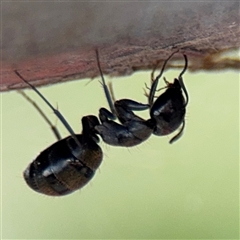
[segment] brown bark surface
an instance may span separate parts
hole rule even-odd
[[[13,71],[16,70],[27,80],[37,85],[42,85],[82,78],[92,78],[99,75],[94,49],[99,48],[102,68],[105,74],[116,75],[128,75],[139,69],[151,69],[157,60],[163,60],[175,49],[179,49],[187,54],[190,61],[190,69],[194,70],[198,69],[229,68],[239,69],[239,59],[225,60],[220,63],[214,61],[214,57],[220,52],[238,47],[240,43],[240,28],[239,1],[185,2],[119,2],[111,1],[107,2],[1,2],[2,26],[1,76],[0,91],[6,91],[26,86]]]

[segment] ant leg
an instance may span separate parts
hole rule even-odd
[[[103,87],[105,95],[107,99],[108,104],[109,104],[110,111],[105,108],[100,108],[99,113],[99,118],[102,123],[108,121],[109,119],[114,120],[117,118],[116,110],[115,109],[113,100],[114,98],[113,90],[111,85],[109,86],[110,88],[110,90],[109,90],[107,85],[106,85],[105,81],[101,67],[100,63],[98,50],[96,48],[96,55],[98,68],[101,76],[102,81],[101,83]]]
[[[49,101],[39,92],[37,88],[36,88],[22,77],[17,70],[13,71],[15,72],[17,76],[34,90],[42,99],[53,111],[54,113],[59,119],[65,127],[69,132],[79,147],[81,147],[81,145],[74,132],[71,127],[61,113],[51,105]]]
[[[183,120],[183,122],[182,126],[180,130],[177,134],[178,135],[176,135],[168,142],[171,144],[178,140],[181,136],[182,136],[185,125],[185,120]]]
[[[98,50],[96,48],[96,55],[98,68],[101,76],[102,81],[101,83],[103,87],[108,103],[110,110],[110,111],[105,108],[101,108],[99,111],[99,116],[100,120],[102,123],[108,121],[109,119],[112,120],[116,120],[117,117],[119,119],[121,123],[123,123],[127,120],[129,120],[129,116],[136,116],[131,112],[135,110],[140,111],[145,110],[149,108],[149,104],[143,104],[129,99],[125,99],[117,101],[115,100],[113,88],[111,83],[107,86],[104,78],[100,63]]]
[[[188,64],[187,56],[184,54],[183,54],[185,61],[185,65],[182,71],[179,75],[178,79],[181,87],[183,90],[185,94],[186,99],[185,103],[185,107],[187,106],[189,99],[189,97],[185,86],[183,80],[182,76],[185,72],[187,70]]]
[[[147,104],[140,103],[130,99],[122,99],[115,102],[115,107],[119,121],[123,124],[127,121],[136,120],[143,120],[132,112],[135,111],[141,111],[149,109],[149,105]]]
[[[123,107],[132,111],[140,111],[147,110],[149,108],[149,104],[145,104],[138,102],[135,101],[130,99],[124,99],[116,101],[116,105],[119,106]]]
[[[98,68],[101,76],[102,81],[101,83],[103,87],[105,95],[107,99],[107,101],[109,105],[109,107],[113,115],[116,115],[116,113],[112,97],[111,96],[110,92],[105,82],[105,81],[101,67],[100,63],[98,50],[96,48],[96,55]]]
[[[116,102],[116,99],[114,94],[112,82],[109,82],[108,85],[110,92],[112,101],[115,102]]]
[[[157,62],[151,73],[151,83],[154,82],[155,76],[154,78],[154,74],[160,62],[161,61],[157,61]]]
[[[151,88],[149,95],[148,100],[149,105],[152,106],[153,104],[154,95],[156,91],[159,79],[160,79],[164,71],[165,67],[167,63],[173,55],[177,53],[178,52],[180,51],[178,50],[174,52],[165,60],[159,75],[152,81]],[[154,71],[151,76],[153,77]],[[155,69],[154,70],[155,72]]]
[[[100,108],[99,111],[99,118],[102,123],[110,119],[112,120],[116,120],[117,116],[116,118],[116,115],[115,115],[107,109],[105,108]]]
[[[49,119],[44,113],[40,107],[28,96],[27,97],[26,93],[21,90],[18,90],[18,91],[27,101],[31,103],[43,118],[47,123],[50,127],[53,132],[53,133],[57,139],[57,140],[61,140],[61,136],[57,128],[53,125]]]
[[[89,139],[90,138],[94,140],[97,144],[99,142],[99,138],[96,134],[95,126],[96,126],[100,125],[99,121],[97,117],[93,115],[88,115],[83,117],[82,118],[82,134],[85,141],[83,142],[87,142]]]
[[[167,88],[170,83],[167,81],[165,77],[163,77],[163,79],[165,83],[167,86],[160,89],[162,89]]]
[[[107,121],[110,120],[115,120],[118,118],[121,123],[123,123],[127,121],[127,120],[131,120],[134,118],[136,118],[136,116],[132,111],[141,111],[146,110],[150,107],[149,106],[148,104],[143,104],[130,99],[121,99],[123,100],[119,100],[114,103],[115,113],[114,115],[112,112],[105,108],[100,108],[99,113],[99,118],[102,123]],[[137,118],[140,119],[138,116]]]
[[[154,74],[160,62],[161,61],[157,61],[157,62],[153,69],[151,73],[151,86],[152,84],[153,83],[155,78],[154,79]],[[146,83],[145,82],[145,87],[149,90],[150,90],[152,89],[148,87]]]

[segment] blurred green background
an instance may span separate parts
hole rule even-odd
[[[2,235],[3,239],[118,239],[138,239],[142,238],[153,239],[238,239],[239,223],[239,73],[231,71],[206,73],[202,72],[184,74],[184,80],[191,99],[187,108],[185,132],[181,139],[172,145],[168,143],[172,136],[159,137],[153,136],[147,141],[136,147],[128,148],[111,147],[101,142],[104,153],[104,160],[92,181],[82,189],[64,197],[50,197],[33,192],[24,182],[22,172],[39,153],[55,141],[53,134],[38,113],[20,94],[13,92],[2,94]],[[41,88],[40,90],[50,102],[60,110],[76,132],[81,132],[81,116],[91,114],[98,114],[98,109],[103,106],[108,107],[99,79],[95,79],[86,85],[89,80],[77,81]],[[146,98],[143,94],[144,83],[150,83],[150,72],[139,72],[127,78],[117,78],[112,81],[116,98],[130,98],[146,103]],[[35,100],[59,128],[63,136],[70,135],[52,112],[32,90],[25,92]],[[180,73],[172,70],[164,74],[170,81]],[[148,118],[147,111],[141,115]]]

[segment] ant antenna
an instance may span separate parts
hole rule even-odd
[[[185,127],[185,120],[183,120],[183,122],[182,126],[180,130],[177,134],[178,135],[176,135],[168,142],[171,144],[178,140],[182,135],[183,133],[183,131]]]
[[[52,123],[42,110],[31,98],[27,95],[26,94],[24,91],[20,90],[18,90],[18,94],[19,92],[26,100],[32,104],[39,113],[44,119],[50,127],[57,139],[58,140],[62,139],[61,138],[59,131],[57,129]]]
[[[185,107],[187,106],[189,99],[189,97],[183,81],[182,75],[184,74],[187,69],[188,65],[188,60],[186,55],[184,53],[183,55],[185,60],[185,64],[183,69],[179,75],[178,79],[182,89],[183,89],[184,92],[186,97]]]
[[[81,147],[81,145],[79,141],[76,136],[76,135],[71,127],[61,113],[51,105],[49,101],[39,92],[37,88],[36,88],[30,83],[23,78],[17,70],[14,70],[14,71],[19,78],[21,79],[35,91],[42,99],[53,111],[54,113],[59,119],[69,132],[79,147]]]

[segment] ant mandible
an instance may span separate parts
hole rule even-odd
[[[98,117],[90,115],[82,117],[82,133],[76,135],[61,113],[51,105],[47,99],[31,84],[27,81],[16,71],[14,72],[38,94],[53,111],[71,135],[63,139],[61,139],[57,129],[52,124],[38,106],[22,92],[20,92],[38,111],[44,118],[51,127],[54,134],[57,138],[58,141],[53,144],[39,154],[36,159],[31,162],[24,172],[24,178],[29,187],[40,193],[53,196],[63,196],[81,188],[91,180],[102,161],[103,155],[101,148],[97,145],[99,139],[95,132],[94,127],[99,124]]]
[[[166,84],[166,91],[159,96],[154,102],[155,93],[157,88],[158,82],[162,75],[164,71],[165,67],[167,63],[173,55],[179,51],[179,49],[170,55],[165,61],[159,75],[154,79],[154,74],[157,64],[153,70],[151,76],[151,86],[150,91],[148,95],[148,101],[150,108],[150,113],[151,119],[154,119],[156,123],[153,132],[154,135],[161,136],[170,134],[176,130],[182,125],[179,132],[171,139],[169,143],[172,143],[179,139],[182,136],[185,125],[185,121],[184,119],[189,98],[182,77],[185,72],[187,68],[188,64],[187,55],[183,54],[185,62],[184,68],[183,69],[177,78],[175,78],[173,83],[169,83],[165,78],[163,78]],[[185,95],[185,100],[183,96],[182,89]]]

